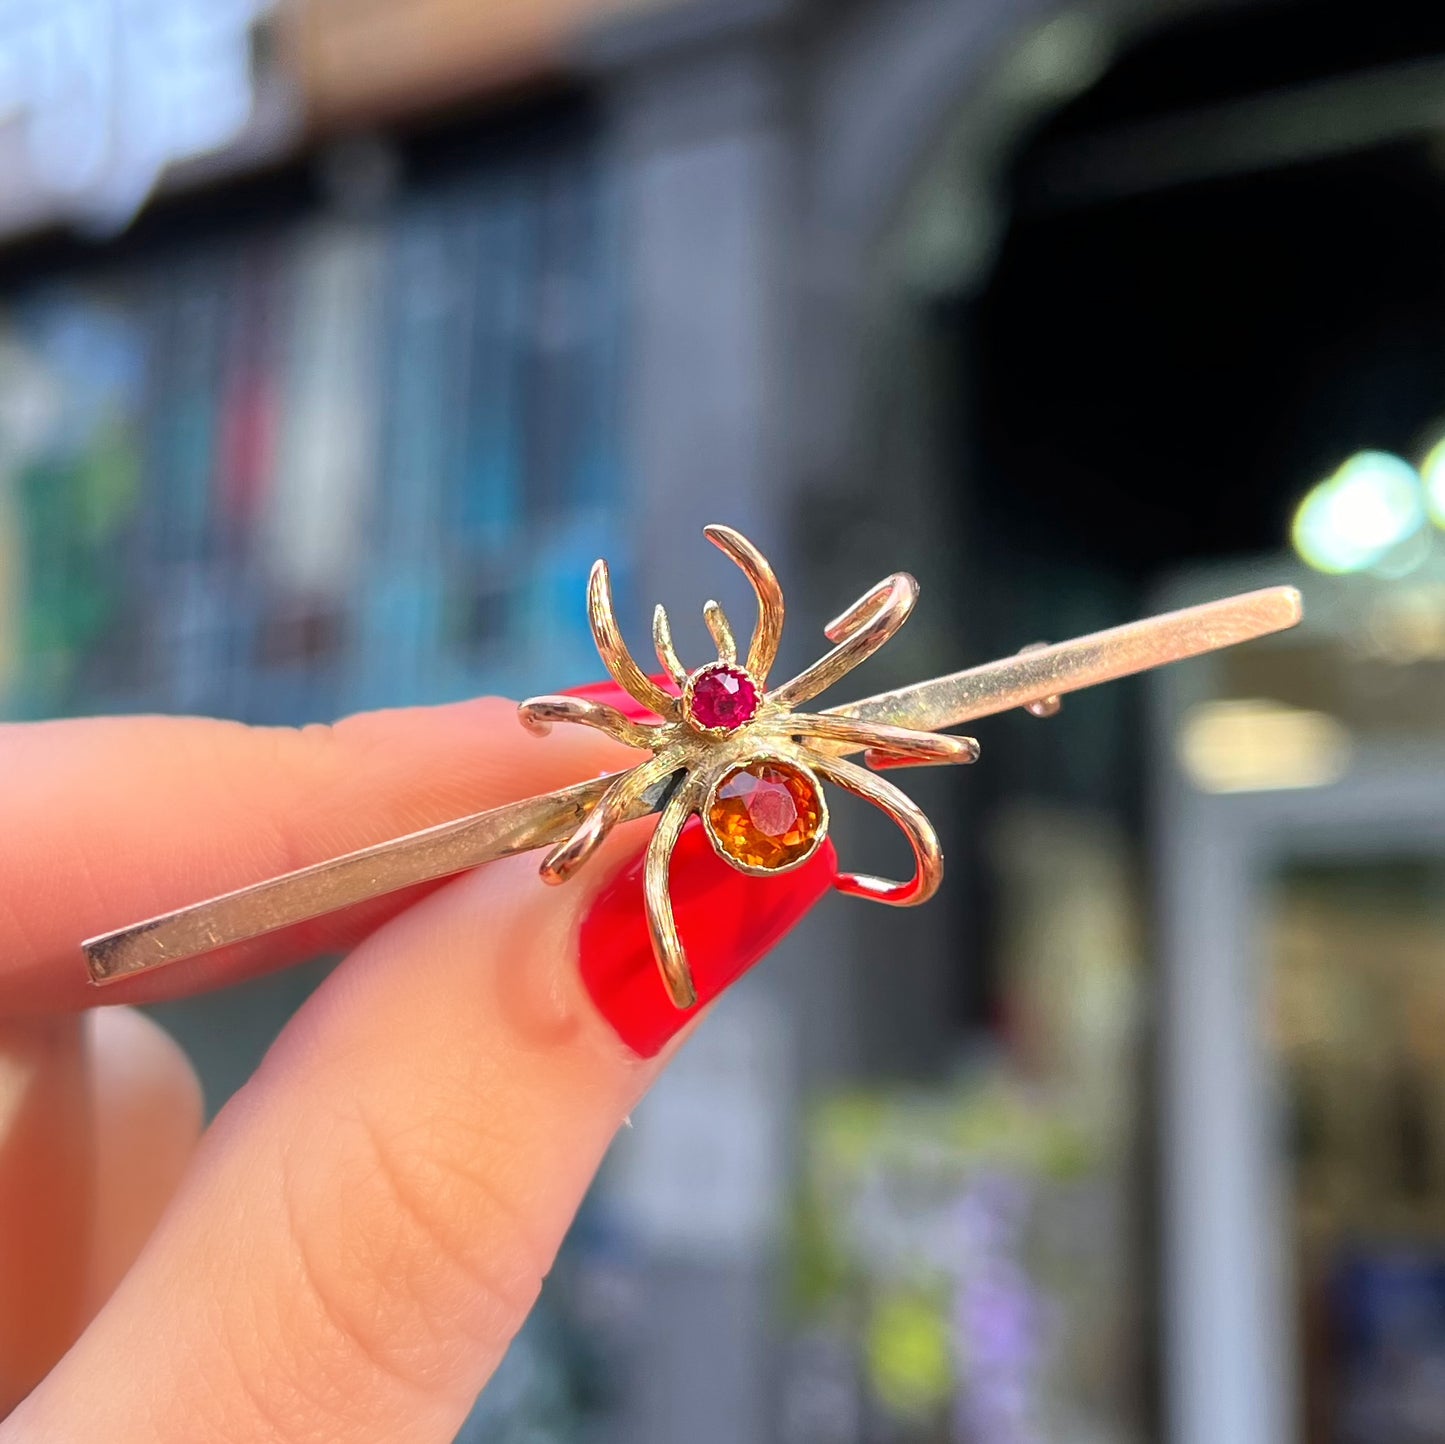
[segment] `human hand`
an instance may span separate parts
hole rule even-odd
[[[0,1417],[0,1442],[102,1439],[108,1444],[262,1440],[439,1444],[451,1439],[523,1320],[612,1135],[664,1065],[689,1015],[669,1003],[648,946],[641,894],[641,854],[651,822],[621,828],[590,867],[563,888],[543,887],[527,855],[96,991],[87,984],[77,942],[110,927],[387,838],[633,764],[635,755],[589,732],[529,739],[504,701],[366,715],[300,732],[190,719],[103,719],[0,727],[5,833],[0,839]],[[131,1008],[83,1009],[215,989],[302,958],[355,949],[290,1022],[260,1068],[200,1139],[200,1095],[188,1062],[157,1026]],[[831,847],[788,876],[758,881],[724,866],[695,827],[674,853],[671,889],[702,1002],[716,995],[797,921],[832,881]]]

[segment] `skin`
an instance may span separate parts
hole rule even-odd
[[[85,984],[79,938],[290,867],[636,762],[636,754],[580,729],[534,741],[519,728],[512,703],[486,702],[370,715],[300,733],[189,719],[106,719],[0,728],[6,823],[0,838],[0,1417],[0,1444],[68,1439],[154,1444],[242,1441],[450,1441],[525,1317],[605,1148],[667,1058],[641,1062],[619,1044],[577,980],[576,932],[592,896],[647,840],[649,823],[626,826],[605,842],[597,865],[563,889],[543,886],[533,857],[519,857],[415,895],[383,902],[98,993]],[[288,1025],[256,1074],[201,1137],[200,1091],[185,1057],[160,1030],[131,1008],[85,1009],[219,987],[325,948],[353,951]]]

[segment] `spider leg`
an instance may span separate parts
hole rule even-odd
[[[826,744],[818,750],[833,752],[830,743],[852,748],[863,748],[869,765],[880,767],[975,762],[980,754],[976,739],[924,732],[837,715],[791,713],[760,723],[766,730],[799,738],[805,742]]]
[[[825,635],[839,644],[804,671],[769,694],[767,700],[782,707],[791,708],[816,696],[835,683],[891,639],[907,619],[918,598],[918,583],[908,573],[895,573],[876,585],[826,628]]]
[[[661,666],[679,687],[683,686],[688,674],[676,651],[665,606],[659,604],[655,607],[653,622],[653,636],[655,651]]]
[[[757,548],[738,532],[727,526],[714,524],[704,527],[704,535],[730,558],[746,574],[758,600],[759,618],[751,639],[745,668],[761,690],[764,686],[778,652],[784,620],[784,604],[782,590],[770,565]]]
[[[688,780],[679,787],[664,807],[647,851],[644,868],[644,889],[648,927],[654,952],[669,995],[676,1008],[685,1009],[695,1006],[697,998],[692,976],[676,925],[670,895],[669,876],[672,853],[688,817],[697,807],[701,794],[694,781]]]
[[[640,704],[667,720],[675,718],[678,712],[678,699],[664,691],[645,674],[631,655],[623,639],[615,616],[609,570],[605,561],[600,559],[592,567],[588,587],[588,614],[594,641],[601,658],[615,681]]]
[[[915,876],[907,882],[892,882],[868,875],[839,874],[833,884],[838,891],[896,906],[908,906],[922,903],[932,896],[943,879],[943,857],[937,834],[921,809],[893,784],[841,758],[813,756],[810,763],[821,776],[882,809],[902,830],[915,856]]]
[[[665,751],[617,777],[583,822],[570,837],[550,850],[544,859],[539,870],[543,881],[555,885],[566,881],[584,865],[613,829],[648,789],[677,769],[680,761]]]
[[[518,713],[523,726],[536,736],[547,736],[553,723],[574,723],[594,728],[628,746],[643,749],[651,749],[659,729],[657,724],[634,722],[617,710],[605,704],[574,697],[549,695],[529,699],[519,704]]]
[[[716,600],[709,600],[704,607],[704,618],[710,634],[717,648],[720,661],[729,665],[736,665],[738,657],[737,644],[729,622],[721,605]]]

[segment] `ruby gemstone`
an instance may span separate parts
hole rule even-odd
[[[687,690],[689,716],[696,726],[709,730],[733,731],[752,719],[758,708],[758,692],[753,680],[743,669],[724,663],[717,663],[700,669],[690,680]]]

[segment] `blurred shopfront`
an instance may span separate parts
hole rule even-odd
[[[1445,432],[1445,19],[1403,0],[1362,8],[1345,0],[492,0],[0,0],[0,704],[8,717],[147,708],[304,723],[358,708],[547,689],[596,674],[581,602],[589,562],[608,555],[633,636],[663,598],[697,650],[702,597],[733,580],[705,558],[700,525],[727,520],[764,546],[789,593],[783,665],[812,659],[824,621],[880,574],[905,566],[925,584],[919,615],[858,684],[869,691],[1267,581],[1304,585],[1308,625],[1289,639],[1068,700],[1060,717],[988,720],[979,767],[907,779],[949,850],[945,896],[916,914],[829,905],[722,1004],[620,1141],[533,1320],[462,1437],[497,1444],[1143,1444],[1441,1444],[1445,1439],[1445,1005],[1440,972],[1445,789],[1438,776],[1445,595],[1431,524],[1348,577],[1312,574],[1289,551],[1290,515],[1310,486],[1360,451],[1420,460]],[[328,960],[232,994],[162,1008],[222,1103]],[[890,869],[895,840],[845,805],[839,831],[851,860]]]

